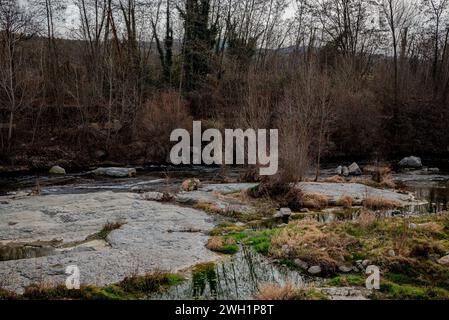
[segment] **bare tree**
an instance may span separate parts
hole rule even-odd
[[[9,112],[9,121],[7,139],[8,151],[11,146],[13,128],[15,116],[19,109],[26,106],[31,93],[32,80],[28,71],[21,44],[32,37],[35,30],[32,18],[32,13],[13,0],[0,0],[0,88],[5,98],[0,101],[1,104],[6,107]]]

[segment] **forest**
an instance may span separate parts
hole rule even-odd
[[[129,164],[166,163],[170,148],[170,132],[176,128],[191,128],[193,120],[201,120],[205,128],[253,128],[280,129],[280,166],[289,178],[300,178],[308,167],[325,159],[344,157],[353,159],[382,160],[413,154],[420,156],[446,156],[449,149],[448,112],[449,86],[449,0],[101,0],[0,0],[0,163],[3,168],[12,166],[31,169],[47,169],[56,163],[71,168],[80,168],[104,162]]]

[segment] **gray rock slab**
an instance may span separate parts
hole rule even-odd
[[[336,200],[342,196],[346,195],[356,199],[364,199],[368,197],[380,197],[403,202],[404,204],[415,200],[411,194],[403,194],[388,190],[379,189],[356,183],[324,183],[304,182],[297,185],[303,192],[310,193],[317,193],[325,195],[329,197],[333,200]]]
[[[69,265],[77,265],[80,270],[80,283],[102,285],[119,282],[127,276],[161,270],[175,272],[199,263],[218,259],[217,255],[205,248],[208,237],[206,232],[214,227],[210,216],[199,210],[143,200],[140,195],[129,193],[103,192],[99,193],[51,195],[8,199],[8,204],[0,205],[0,239],[1,243],[60,239],[66,244],[84,240],[88,236],[100,231],[106,222],[122,221],[126,223],[119,229],[112,231],[107,238],[108,246],[94,250],[63,250],[60,254],[30,259],[0,261],[0,280],[4,288],[17,292],[22,292],[25,286],[35,283],[62,284],[66,282],[65,268]],[[195,232],[175,232],[181,228],[185,230],[195,230]],[[8,221],[16,221],[13,226]]]

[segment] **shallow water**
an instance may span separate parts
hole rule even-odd
[[[408,190],[412,191],[415,195],[416,199],[424,201],[426,203],[409,207],[408,210],[414,213],[435,213],[448,210],[449,206],[449,175],[435,175],[425,176],[401,175],[403,176],[398,176],[399,180],[405,185]]]
[[[53,194],[63,194],[108,191],[126,192],[131,191],[174,191],[179,188],[180,183],[185,179],[196,177],[203,181],[213,181],[218,180],[222,170],[218,167],[192,166],[161,166],[149,166],[137,168],[137,176],[128,178],[114,178],[95,176],[88,172],[84,172],[70,173],[64,176],[50,175],[46,173],[6,174],[0,174],[0,195],[21,190],[29,192],[33,189],[39,188],[42,195]],[[241,171],[238,167],[226,170],[226,175],[230,178],[238,178]]]
[[[195,271],[195,268],[187,273],[187,279],[183,283],[172,288],[165,293],[154,296],[153,299],[174,300],[188,299],[203,300],[218,299],[222,300],[245,299],[252,299],[262,285],[267,284],[276,284],[283,285],[290,284],[296,287],[300,288],[312,283],[319,283],[319,278],[310,277],[303,275],[298,272],[289,270],[286,266],[275,264],[271,262],[266,258],[247,247],[242,247],[238,253],[231,257],[227,257],[221,262],[209,268],[203,268],[201,272]]]

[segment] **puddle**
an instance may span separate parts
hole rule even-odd
[[[296,271],[289,270],[286,266],[274,264],[260,254],[247,247],[242,247],[237,254],[231,257],[226,257],[225,260],[217,264],[202,264],[192,269],[183,283],[170,289],[166,292],[152,297],[152,299],[173,300],[191,299],[200,300],[220,300],[253,299],[260,286],[267,283],[283,285],[289,283],[299,288],[312,283],[319,283],[319,278],[315,278],[303,275]]]

